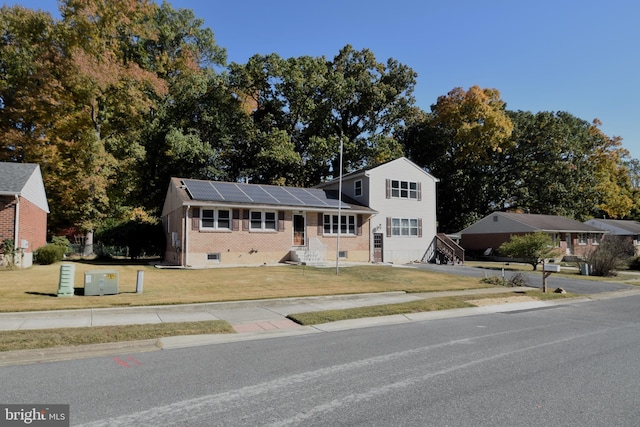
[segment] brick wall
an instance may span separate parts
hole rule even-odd
[[[16,201],[14,197],[8,196],[0,196],[0,243],[7,239],[14,239],[15,237],[14,233],[15,217],[15,209]]]
[[[199,230],[199,218],[193,218],[194,212],[191,208],[188,223],[188,265],[196,267],[210,266],[218,264],[240,264],[255,265],[267,263],[283,262],[288,260],[290,251],[293,246],[293,232],[292,225],[293,211],[278,212],[278,231],[262,231],[248,230],[248,220],[244,219],[243,211],[239,210],[234,221],[233,230]],[[365,218],[361,231],[361,235],[355,236],[342,235],[340,239],[340,251],[347,251],[347,261],[369,262],[369,221]],[[177,232],[180,240],[183,241],[184,227],[183,210],[179,209],[163,218],[167,240],[167,250],[165,254],[165,262],[179,266],[183,261],[184,254],[172,247],[171,232]],[[335,260],[337,236],[323,236],[318,226],[318,213],[306,213],[306,239],[316,239],[327,246],[326,260]],[[207,260],[207,254],[220,254],[220,262]]]
[[[27,240],[29,245],[26,251],[29,252],[34,252],[39,248],[46,245],[47,217],[47,213],[29,201],[21,197],[20,201],[19,240]],[[21,242],[18,242],[18,246],[20,246]]]
[[[29,246],[23,250],[30,254],[46,244],[47,213],[26,199],[20,197],[19,214],[20,212],[19,225],[18,242],[14,242],[20,247],[22,240],[26,240]],[[16,201],[14,197],[0,197],[0,243],[7,239],[15,239],[15,223]]]

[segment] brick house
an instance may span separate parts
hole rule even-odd
[[[459,232],[460,237],[460,244],[468,253],[483,254],[491,254],[499,248],[501,244],[510,240],[511,236],[533,233],[538,231],[548,233],[561,255],[567,255],[584,256],[597,247],[607,232],[579,221],[560,216],[552,215],[532,214],[505,212],[494,212]]]
[[[584,222],[586,224],[608,232],[608,238],[611,238],[623,240],[629,240],[633,246],[635,255],[640,255],[640,222],[633,220],[607,219],[595,218]]]
[[[338,198],[339,180],[334,180],[313,188],[302,188],[171,178],[162,213],[162,220],[166,235],[167,246],[164,258],[165,263],[182,266],[203,267],[221,264],[256,264],[298,261],[310,263],[343,260],[349,262],[407,262],[423,260],[433,255],[436,232],[435,203],[435,178],[405,158],[400,158],[374,168],[365,169],[343,176],[341,206]]]
[[[291,187],[172,178],[163,207],[162,216],[167,242],[164,263],[183,266],[206,267],[222,264],[237,265],[255,265],[288,261],[312,262],[336,259],[339,238],[340,257],[346,261],[360,262],[369,260],[369,219],[375,211],[352,200],[345,198],[340,206],[337,192]],[[340,233],[338,233],[338,215],[342,216]]]
[[[33,262],[33,252],[46,244],[47,220],[49,209],[41,173],[39,165],[33,164],[0,162],[0,243],[9,240],[13,240],[16,253],[15,263],[23,267],[31,266]]]

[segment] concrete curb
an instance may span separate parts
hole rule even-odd
[[[163,350],[264,339],[305,335],[324,332],[329,332],[431,320],[524,310],[585,303],[600,300],[620,298],[640,294],[640,289],[633,289],[559,300],[509,303],[486,306],[387,316],[346,320],[310,326],[301,326],[293,328],[267,330],[255,332],[231,334],[194,335],[167,337],[156,339],[76,346],[0,352],[0,366],[19,365],[69,360],[86,358]]]
[[[156,351],[161,349],[160,342],[158,339],[119,342],[87,345],[58,347],[28,350],[23,350],[4,352],[0,352],[0,366],[19,365],[70,360],[119,354],[124,352],[133,353]]]

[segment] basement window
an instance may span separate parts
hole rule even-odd
[[[220,257],[221,259],[220,253],[208,253],[207,256],[207,261],[218,262],[220,262]]]

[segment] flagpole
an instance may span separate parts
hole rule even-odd
[[[343,140],[344,139],[340,138],[340,144],[339,177],[339,184],[338,199],[339,203],[338,208],[338,228],[336,250],[336,276],[339,271],[339,262],[340,246],[341,224],[342,190],[342,182],[343,160]]]

